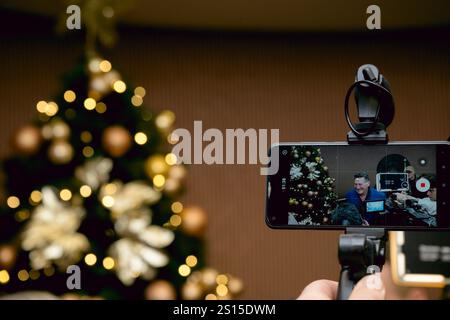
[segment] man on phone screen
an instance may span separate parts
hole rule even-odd
[[[365,221],[370,225],[374,224],[378,213],[368,213],[366,210],[366,201],[385,201],[387,196],[383,193],[378,191],[374,188],[370,186],[370,179],[368,174],[364,172],[354,174],[354,187],[352,191],[347,192],[346,196],[347,202],[354,204],[358,209],[362,216]]]

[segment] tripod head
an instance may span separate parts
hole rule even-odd
[[[351,228],[346,230],[345,234],[340,236],[339,243],[339,251],[338,256],[341,268],[338,291],[338,299],[348,299],[356,283],[366,275],[381,271],[385,262],[387,234],[384,229],[358,228]]]
[[[347,135],[348,144],[388,144],[387,127],[392,123],[395,113],[395,106],[389,83],[374,65],[366,64],[358,68],[354,83],[350,86],[345,97],[345,118],[351,130]],[[345,234],[340,236],[338,256],[341,268],[338,291],[338,299],[348,299],[356,283],[366,275],[375,272],[380,272],[385,262],[387,234],[386,230],[382,228],[347,228]],[[349,99],[354,90],[358,116],[360,122],[355,124],[351,122],[349,111]]]
[[[395,113],[395,106],[389,83],[379,71],[376,66],[369,64],[365,64],[358,68],[354,83],[350,87],[347,92],[344,106],[345,118],[351,130],[347,135],[347,141],[351,144],[385,144],[388,142],[387,127],[392,123]],[[360,122],[355,124],[351,121],[349,111],[349,103],[350,97],[354,90],[358,116]]]

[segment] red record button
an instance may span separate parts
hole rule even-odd
[[[430,188],[430,181],[428,179],[424,178],[420,178],[416,183],[416,189],[420,192],[427,192]]]

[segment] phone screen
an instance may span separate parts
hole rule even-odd
[[[308,143],[300,144],[282,144],[271,148],[271,154],[278,153],[279,167],[277,174],[268,177],[267,186],[266,221],[269,226],[276,228],[317,228],[380,227],[394,230],[440,228],[450,228],[450,219],[449,204],[450,200],[449,185],[450,147],[448,141],[435,143],[393,143],[386,145],[349,145],[345,143],[321,144]]]

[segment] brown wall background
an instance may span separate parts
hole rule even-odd
[[[177,114],[176,127],[192,128],[194,120],[203,120],[203,128],[279,128],[282,141],[329,141],[345,139],[347,128],[343,116],[343,99],[358,66],[365,63],[374,63],[391,82],[397,108],[396,120],[389,130],[392,140],[445,140],[450,134],[450,45],[442,37],[442,33],[428,32],[404,34],[365,33],[358,35],[334,34],[322,35],[187,33],[129,30],[121,33],[120,45],[105,55],[132,85],[142,85],[147,89],[146,104],[155,110],[169,108]],[[209,214],[207,250],[209,265],[241,277],[246,285],[242,298],[271,299],[295,298],[307,283],[320,278],[338,279],[337,250],[338,231],[272,231],[264,224],[264,178],[259,175],[259,167],[246,165],[224,166],[195,165],[190,167],[185,204],[200,204]],[[9,153],[8,140],[14,129],[32,118],[37,100],[48,100],[59,91],[59,75],[71,69],[83,51],[79,38],[54,38],[49,34],[3,38],[1,43],[0,58],[1,77],[0,92],[0,156]]]

